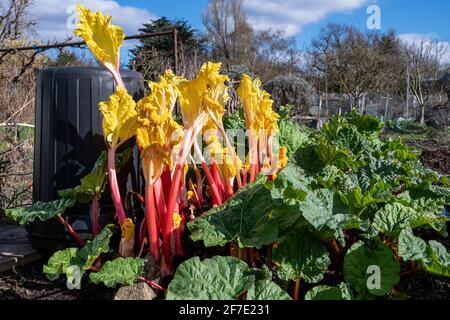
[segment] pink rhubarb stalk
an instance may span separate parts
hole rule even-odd
[[[64,218],[59,215],[56,215],[55,217],[65,228],[74,239],[80,247],[84,247],[85,243],[78,234],[72,227],[69,223],[66,222]]]
[[[149,237],[149,241],[150,251],[155,260],[159,261],[160,258],[159,253],[159,244],[158,227],[156,213],[155,200],[154,196],[153,185],[149,184],[146,184],[145,191],[145,210],[147,226],[148,233]]]
[[[126,215],[122,204],[120,192],[117,179],[116,168],[115,163],[116,147],[109,147],[108,150],[108,173],[111,192],[111,196],[113,201],[117,216],[119,220],[120,225],[122,225],[126,218]]]

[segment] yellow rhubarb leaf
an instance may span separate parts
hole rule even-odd
[[[180,143],[182,136],[181,132],[183,128],[172,118],[172,112],[179,94],[177,86],[181,78],[174,75],[172,71],[168,70],[160,77],[160,81],[150,83],[150,87],[151,91],[150,95],[142,99],[138,102],[136,107],[138,115],[138,125],[136,131],[137,142],[143,150],[143,165],[144,175],[148,183],[154,183],[162,173],[166,165],[172,166],[172,152],[175,146]]]
[[[278,161],[277,166],[278,170],[281,170],[285,168],[288,162],[287,149],[286,147],[280,147],[279,153],[278,156]]]
[[[75,31],[75,35],[83,38],[89,48],[97,60],[106,67],[111,70],[118,70],[120,62],[120,47],[122,44],[125,36],[122,28],[110,24],[111,20],[111,16],[105,16],[100,12],[93,12],[80,4],[76,6],[80,21]]]
[[[279,116],[272,108],[274,102],[270,97],[269,93],[261,89],[261,83],[259,79],[252,80],[248,75],[244,74],[237,92],[243,106],[245,115],[247,128],[254,130],[256,135],[259,135],[262,130],[265,130],[268,137],[274,135],[278,127]]]
[[[132,98],[125,89],[118,88],[114,94],[110,96],[110,101],[99,102],[99,108],[103,116],[103,128],[105,140],[112,147],[116,147],[133,137],[135,134],[137,122],[137,113],[135,108],[136,104]]]
[[[202,66],[196,79],[182,81],[179,86],[180,90],[180,106],[185,128],[189,128],[193,127],[196,120],[203,112],[208,112],[208,109],[221,119],[221,115],[225,112],[225,106],[229,98],[228,93],[228,88],[224,83],[229,80],[228,76],[220,74],[221,63],[216,63],[208,62]]]
[[[121,227],[121,238],[127,240],[127,241],[130,240],[134,239],[135,226],[133,222],[130,218],[126,218],[124,222]]]
[[[179,229],[181,225],[182,221],[182,219],[179,213],[175,210],[173,214],[173,218],[174,226],[175,229]]]

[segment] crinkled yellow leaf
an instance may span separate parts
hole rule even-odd
[[[194,191],[189,190],[187,193],[187,200],[190,202],[195,200],[195,195]]]
[[[173,216],[174,228],[177,229],[181,226],[182,220],[182,219],[179,213],[175,210],[173,214]]]
[[[89,48],[98,61],[108,68],[117,69],[119,68],[120,54],[120,47],[122,44],[125,36],[122,28],[110,24],[111,18],[110,16],[105,16],[100,12],[93,12],[81,5],[77,5],[77,11],[79,15],[80,21],[74,34],[84,39]]]
[[[243,106],[245,113],[247,128],[255,130],[255,134],[259,135],[262,130],[265,130],[267,136],[272,136],[278,128],[279,115],[272,109],[273,101],[270,97],[269,93],[261,89],[261,83],[259,79],[252,80],[248,75],[244,74],[237,92]]]
[[[172,71],[168,70],[160,77],[160,81],[150,83],[150,87],[151,91],[150,95],[144,98],[138,102],[136,107],[138,114],[138,126],[136,132],[137,141],[139,145],[143,150],[143,169],[147,182],[152,183],[160,176],[166,165],[172,165],[172,150],[180,141],[182,137],[181,133],[182,127],[172,118],[172,112],[179,94],[177,86],[181,78],[174,75]]]
[[[225,106],[229,98],[228,93],[228,88],[224,83],[230,79],[225,75],[220,75],[221,63],[216,63],[208,62],[202,66],[196,79],[188,81],[189,80],[182,81],[179,86],[180,90],[180,105],[184,123],[186,128],[192,127],[196,119],[202,112],[207,112],[209,110],[221,118],[221,117],[225,111]]]
[[[289,159],[288,160],[287,152],[287,148],[285,147],[280,147],[279,153],[278,156],[277,168],[280,170],[286,167],[287,164]]]
[[[130,218],[127,218],[121,226],[121,238],[126,240],[126,241],[134,239],[135,227],[134,223],[133,222]]]
[[[118,88],[114,94],[110,96],[111,100],[99,103],[99,108],[103,116],[103,126],[104,136],[107,142],[112,146],[117,146],[126,141],[135,135],[137,120],[137,113],[135,108],[136,104],[132,98],[125,89]]]

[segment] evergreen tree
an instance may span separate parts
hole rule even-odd
[[[130,64],[130,68],[143,74],[145,80],[156,80],[161,72],[169,68],[174,68],[174,47],[173,38],[171,35],[140,39],[140,44],[130,51],[131,57]],[[144,34],[170,31],[176,28],[178,31],[178,41],[179,49],[178,56],[181,64],[195,54],[204,54],[206,50],[205,48],[204,41],[191,26],[186,20],[169,21],[166,17],[163,17],[145,24],[139,31]]]

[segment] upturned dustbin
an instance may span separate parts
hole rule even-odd
[[[59,67],[40,70],[37,77],[36,92],[34,165],[33,186],[33,201],[50,201],[58,199],[58,190],[72,188],[80,184],[80,179],[90,172],[102,151],[106,149],[103,137],[102,124],[102,116],[98,108],[98,102],[107,100],[117,87],[109,72],[103,68],[91,67]],[[36,221],[27,227],[30,240],[35,248],[48,251],[58,250],[68,246],[72,240],[62,226],[56,220],[52,219],[46,222]],[[133,140],[127,145],[133,147],[133,155],[128,164],[120,172],[118,177],[123,197],[126,189],[140,190],[139,156]],[[82,234],[91,231],[90,206],[78,204],[67,211],[68,218],[75,230]],[[121,71],[126,88],[135,100],[142,98],[144,91],[143,79],[139,73],[126,70]],[[100,203],[100,226],[113,222],[115,211],[107,188]]]

